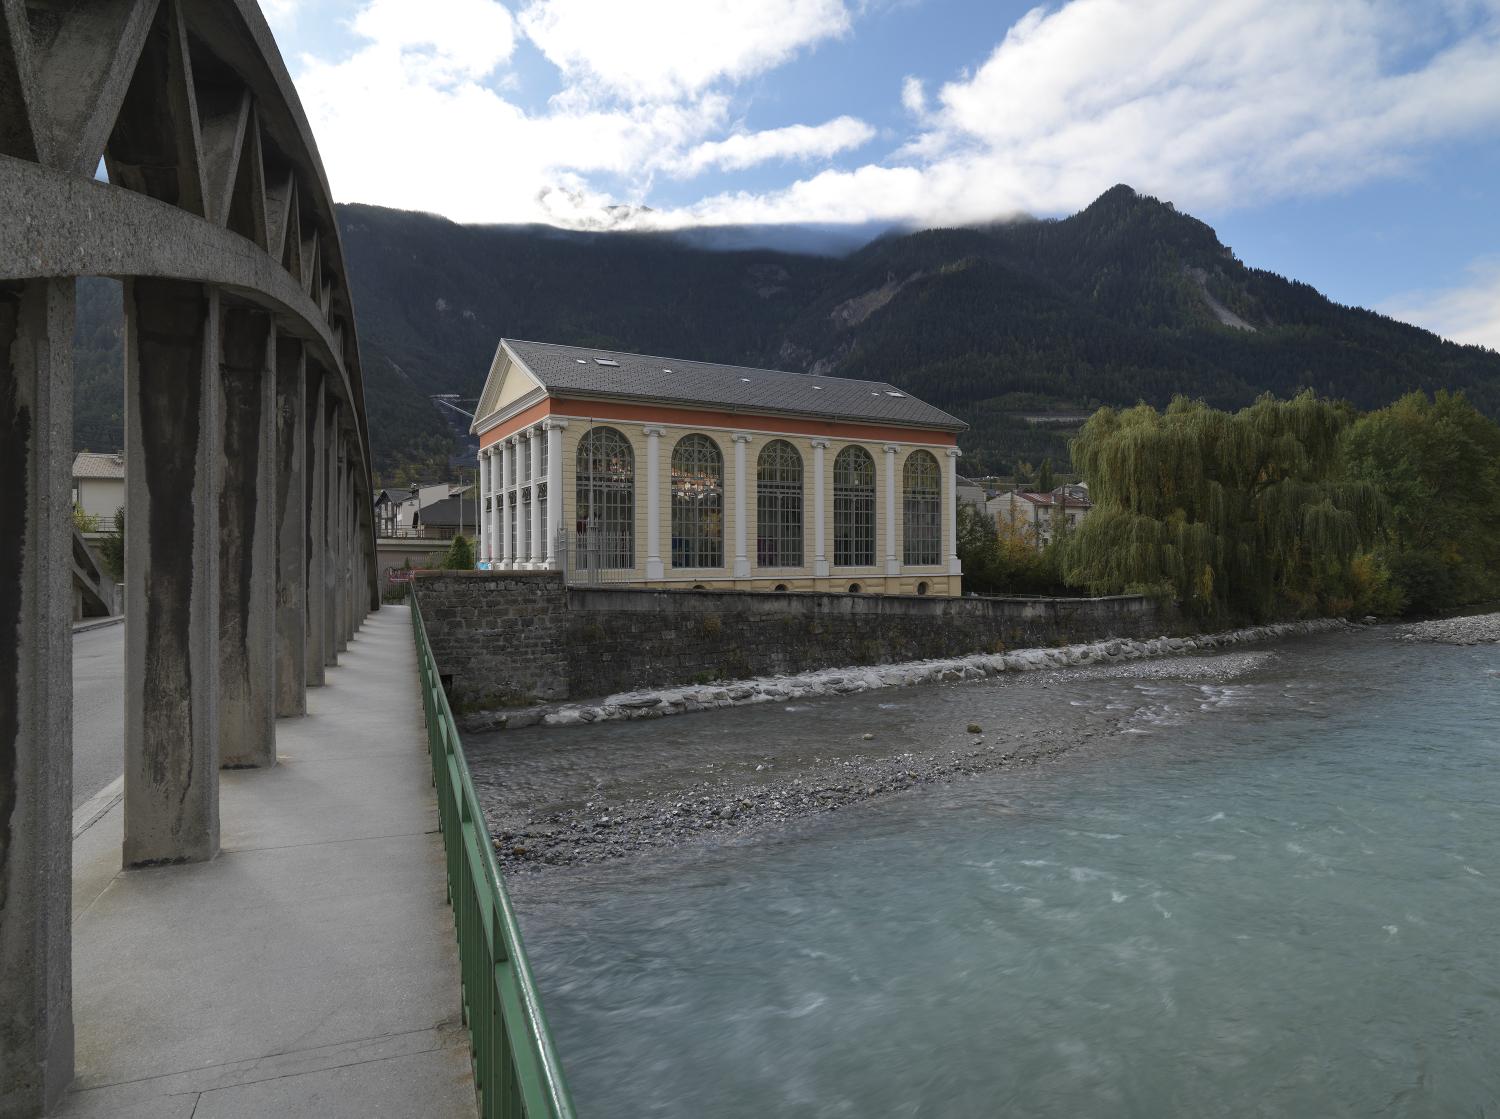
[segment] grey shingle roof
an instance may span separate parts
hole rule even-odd
[[[125,475],[123,455],[111,453],[100,453],[83,451],[76,454],[72,471],[73,478],[90,479],[124,479]]]
[[[501,340],[552,394],[659,401],[672,404],[779,414],[812,414],[823,418],[959,431],[967,424],[887,383],[736,366],[509,339]],[[617,364],[598,364],[601,358]]]

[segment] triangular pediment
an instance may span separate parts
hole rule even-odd
[[[502,345],[497,350],[475,413],[473,429],[477,429],[493,416],[524,397],[543,391],[542,383]]]

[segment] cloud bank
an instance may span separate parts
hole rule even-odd
[[[929,76],[891,74],[888,87],[849,90],[849,113],[757,131],[741,124],[755,80],[836,39],[858,43],[858,15],[841,0],[532,0],[513,11],[493,0],[362,0],[349,25],[359,45],[340,58],[303,55],[292,67],[336,192],[342,198],[437,211],[461,221],[543,221],[593,227],[622,223],[670,228],[723,223],[856,222],[956,223],[1073,210],[1119,180],[1193,208],[1222,208],[1332,192],[1411,169],[1433,145],[1500,132],[1500,0],[1460,0],[1410,7],[1378,0],[1131,0],[1078,0],[1029,12],[1008,30],[972,74]],[[753,168],[780,168],[781,182],[755,189],[719,189],[675,206],[655,202],[661,184]],[[542,106],[523,107],[516,93],[516,54],[523,42],[554,68],[562,87]],[[866,118],[870,105],[904,123],[906,135],[881,134]],[[274,0],[278,25],[296,23],[296,0]]]

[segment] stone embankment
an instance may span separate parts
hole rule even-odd
[[[1399,640],[1409,642],[1445,643],[1464,646],[1500,642],[1500,612],[1482,615],[1476,615],[1432,620],[1399,627]]]
[[[474,733],[534,726],[577,726],[612,720],[654,718],[725,707],[928,683],[974,680],[1006,674],[1081,665],[1123,663],[1144,658],[1231,647],[1344,628],[1349,624],[1340,620],[1320,619],[1258,626],[1193,637],[1158,637],[1150,640],[1112,639],[1089,643],[896,664],[826,670],[798,674],[616,694],[588,703],[573,703],[479,712],[464,719],[464,730]]]

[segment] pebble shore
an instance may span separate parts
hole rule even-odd
[[[1398,627],[1397,631],[1398,639],[1405,642],[1420,642],[1449,644],[1467,646],[1500,642],[1500,613],[1485,614],[1432,620]]]
[[[958,747],[824,759],[822,765],[785,776],[773,773],[769,758],[743,779],[705,780],[608,803],[598,798],[528,818],[490,819],[494,849],[502,869],[508,873],[606,861],[691,840],[724,839],[905,790],[1004,767],[1031,766],[1091,739],[1094,732],[1076,725],[1034,725],[988,736],[979,724],[969,724],[967,741]],[[1345,629],[1344,622],[1320,620],[1264,626],[1190,638],[1159,638],[1148,641],[1111,640],[1089,644],[869,668],[859,668],[610,697],[595,704],[554,707],[527,725],[575,726],[603,720],[655,717],[687,711],[934,682],[951,683],[1000,675],[1087,665],[1104,672],[1139,672],[1147,666],[1124,667],[1135,660],[1251,645],[1290,636]]]
[[[1158,637],[1150,640],[1112,639],[1091,643],[885,665],[824,670],[788,676],[760,677],[736,681],[615,694],[596,701],[479,712],[462,719],[464,732],[477,733],[534,726],[569,727],[613,720],[656,718],[733,706],[912,685],[980,679],[1003,674],[1091,664],[1116,663],[1197,651],[1221,649],[1346,628],[1350,624],[1333,618],[1249,627],[1221,633],[1188,637]]]

